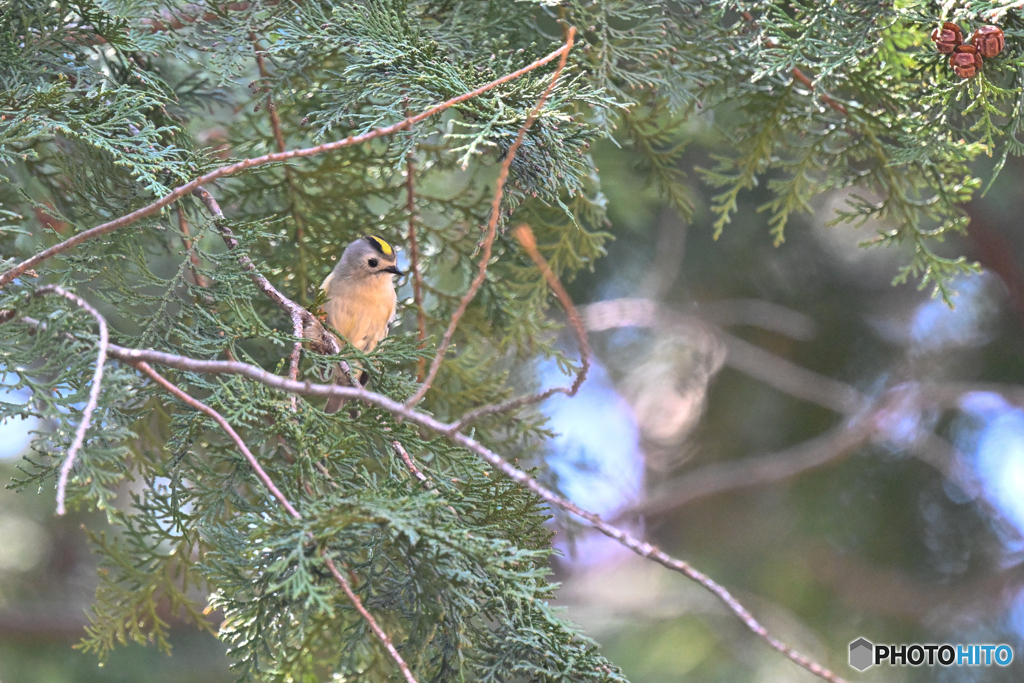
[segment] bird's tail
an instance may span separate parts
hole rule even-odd
[[[332,414],[338,412],[348,400],[343,397],[337,396],[330,396],[324,409],[327,414]],[[342,386],[348,386],[348,381],[343,371],[340,366],[335,366],[332,378],[334,384]],[[369,379],[369,375],[365,370],[361,370],[357,367],[352,367],[353,376],[358,378],[359,384],[364,388],[368,383]]]

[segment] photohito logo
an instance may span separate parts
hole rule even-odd
[[[1013,650],[1009,645],[1003,644],[912,644],[890,645],[874,644],[864,638],[858,638],[849,644],[849,665],[859,671],[863,671],[874,665],[886,663],[892,666],[932,666],[936,665],[947,666],[1007,666],[1013,661]]]

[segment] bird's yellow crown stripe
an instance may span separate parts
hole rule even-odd
[[[384,254],[390,256],[394,254],[393,249],[390,244],[381,238],[374,235],[368,235],[367,237],[372,240],[378,245],[380,249]]]

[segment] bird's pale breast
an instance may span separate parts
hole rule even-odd
[[[350,344],[364,352],[370,351],[387,335],[389,324],[394,318],[396,303],[396,295],[391,277],[380,276],[369,278],[361,282],[350,279],[339,279],[332,273],[322,285],[327,294],[327,301],[324,306],[328,324],[342,334]]]

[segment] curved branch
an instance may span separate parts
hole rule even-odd
[[[516,71],[469,92],[457,96],[397,123],[336,141],[307,148],[269,154],[220,167],[175,189],[166,195],[146,206],[124,216],[79,233],[66,240],[40,252],[0,274],[0,289],[47,259],[64,252],[77,245],[131,224],[160,210],[211,181],[263,165],[323,154],[409,129],[418,123],[455,105],[478,96],[504,83],[517,78],[561,56],[563,65],[565,57],[572,46],[571,41],[572,29],[570,29],[570,41],[550,54]]]
[[[233,440],[248,462],[256,475],[293,519],[302,520],[302,516],[273,482],[244,442],[223,416],[213,409],[189,395],[155,371],[146,362],[136,361],[131,364],[143,372],[163,388],[187,404],[214,419],[221,428]],[[327,555],[323,553],[323,558],[336,581],[359,612],[368,623],[376,636],[383,643],[409,683],[417,683],[409,667],[397,651],[391,640],[363,605],[361,601]]]
[[[295,519],[301,519],[301,515],[274,483],[233,427],[215,410],[194,398],[169,381],[158,373],[144,361],[126,361],[140,370],[167,391],[188,405],[212,418],[233,441],[246,459],[256,475],[287,512]]]
[[[322,558],[336,582],[343,590],[358,612],[363,616],[378,639],[382,642],[389,653],[398,665],[408,683],[417,683],[410,669],[396,649],[387,633],[383,630],[365,607],[360,599],[344,576],[337,568],[332,559],[324,551]]]
[[[56,285],[48,285],[37,289],[33,295],[55,294],[71,301],[87,312],[97,321],[100,337],[97,350],[97,358],[88,400],[82,412],[82,418],[75,432],[73,441],[61,466],[57,487],[56,502],[56,513],[63,516],[66,511],[65,501],[67,483],[77,455],[84,442],[86,432],[90,425],[92,414],[97,407],[109,342],[108,328],[104,317],[84,299]]]
[[[726,364],[785,393],[844,415],[853,415],[867,404],[868,398],[852,386],[806,369],[744,340],[729,334],[698,318],[678,314],[654,301],[646,299],[621,298],[590,304],[582,309],[588,330],[599,331],[631,326],[647,327],[680,326],[699,324],[713,328],[715,336],[723,342],[727,351]]]
[[[503,161],[497,180],[488,223],[477,274],[450,320],[426,377],[416,392],[406,403],[407,408],[414,406],[425,396],[438,372],[456,329],[469,304],[474,298],[485,278],[500,217],[500,207],[504,194],[504,188],[512,162],[524,139],[526,133],[533,124],[554,88],[566,64],[568,53],[574,45],[575,27],[568,27],[566,41],[557,66],[548,85],[520,128]]]
[[[466,413],[452,426],[453,431],[460,431],[464,426],[481,417],[505,412],[544,401],[559,392],[569,397],[574,397],[586,379],[590,366],[591,351],[585,325],[570,297],[544,257],[538,250],[533,232],[527,224],[521,224],[514,229],[513,234],[536,264],[563,307],[576,337],[581,357],[581,367],[571,386],[551,388],[542,392],[520,397],[501,403],[480,407]]]
[[[849,454],[870,441],[877,429],[871,414],[850,423],[845,421],[831,430],[793,446],[773,453],[705,465],[664,485],[641,504],[619,515],[619,518],[636,514],[659,515],[677,509],[695,501],[727,491],[763,485],[785,480],[807,470],[815,468]]]
[[[423,280],[419,263],[419,247],[416,226],[418,219],[415,188],[415,163],[411,151],[406,160],[407,169],[406,174],[406,206],[408,214],[408,234],[407,239],[409,247],[410,264],[409,268],[411,276],[413,292],[413,301],[416,309],[417,327],[417,341],[423,344],[426,338],[426,315],[424,307],[423,286]],[[424,357],[420,357],[417,363],[417,381],[423,382],[426,369]]]

